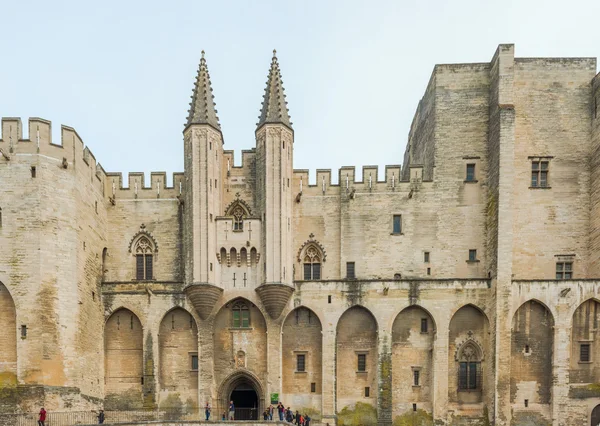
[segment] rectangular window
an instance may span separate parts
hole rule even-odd
[[[402,227],[402,216],[400,215],[393,215],[393,233],[395,234],[399,234],[403,231],[401,229]]]
[[[31,176],[32,178],[36,178],[37,175],[36,170],[36,166],[31,166]]]
[[[144,255],[139,254],[141,255],[136,255],[136,279],[139,280],[144,280]]]
[[[305,263],[304,266],[304,280],[317,280],[321,279],[320,269],[321,265],[320,263]]]
[[[413,370],[413,386],[420,386],[420,370]]]
[[[153,257],[150,255],[146,255],[145,258],[145,279],[150,281],[153,277]]]
[[[572,279],[573,275],[572,262],[557,262],[556,265],[556,279]]]
[[[589,362],[591,361],[590,354],[590,343],[580,344],[580,362]]]
[[[299,372],[305,372],[305,354],[298,354],[297,356],[297,360],[296,371]]]
[[[241,326],[242,328],[246,328],[250,327],[249,320],[250,322],[250,315],[249,317],[250,311],[247,309],[241,311]]]
[[[427,333],[428,331],[428,319],[426,318],[422,318],[421,321],[421,333]]]
[[[370,387],[365,387],[364,390],[364,396],[368,398],[369,396],[370,398]]]
[[[346,278],[349,279],[354,279],[356,278],[355,271],[355,262],[347,262],[346,265]]]
[[[472,390],[479,389],[479,374],[480,362],[459,362],[459,390]]]
[[[469,252],[469,261],[473,262],[477,260],[477,250],[475,249],[470,249]]]
[[[466,181],[469,182],[475,181],[475,164],[467,164],[466,167]]]
[[[427,275],[431,275],[431,269],[429,266],[427,269]]]
[[[360,372],[366,372],[366,354],[358,354],[357,361],[357,371]]]
[[[198,371],[198,355],[196,354],[192,354],[191,357],[191,370],[194,371]]]
[[[315,393],[316,391],[316,384],[317,383],[313,382],[311,384],[311,393]]]
[[[430,261],[430,252],[424,252],[424,263],[429,263]]]
[[[531,187],[548,187],[548,180],[549,162],[546,160],[538,160],[532,160],[532,172]]]

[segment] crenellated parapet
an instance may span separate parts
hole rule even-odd
[[[184,189],[185,182],[184,173],[180,172],[173,173],[173,186],[167,185],[167,176],[166,172],[150,172],[150,182],[146,182],[144,173],[138,172],[129,172],[127,178],[127,186],[123,186],[124,180],[122,173],[107,173],[107,182],[106,193],[116,202],[120,199],[133,200],[140,199],[181,199]]]
[[[383,176],[379,176],[378,166],[362,166],[362,180],[357,179],[355,166],[344,166],[338,170],[338,183],[332,183],[332,169],[316,169],[316,184],[309,184],[309,170],[299,169],[294,170],[293,181],[293,192],[301,196],[330,195],[338,195],[362,193],[380,193],[409,191],[423,184],[423,165],[410,165],[410,180],[401,180],[402,172],[400,165],[386,165]],[[426,185],[432,181],[425,181]]]
[[[21,119],[17,117],[2,117],[0,146],[3,161],[10,161],[13,156],[38,154],[56,160],[57,166],[64,169],[83,167],[90,168],[91,184],[99,190],[103,192],[106,179],[106,173],[93,154],[89,147],[85,146],[80,136],[74,128],[61,124],[61,141],[52,141],[52,122],[41,118],[33,117],[28,119],[28,138],[23,138],[23,127]]]

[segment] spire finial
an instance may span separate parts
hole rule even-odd
[[[276,55],[276,51],[274,48],[273,53],[273,57],[269,71],[267,83],[263,100],[261,112],[257,126],[259,128],[266,123],[279,123],[291,128],[292,124],[290,121],[289,112],[287,108],[279,64]]]
[[[193,91],[192,100],[187,121],[186,126],[193,124],[207,124],[220,131],[220,126],[215,105],[213,98],[210,78],[205,57],[205,51],[202,49],[201,54],[200,64]]]

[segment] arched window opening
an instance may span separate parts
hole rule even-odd
[[[257,252],[256,248],[253,247],[250,251],[250,261],[252,266],[254,266],[256,265],[258,261],[257,256]]]
[[[153,245],[147,237],[143,236],[137,241],[135,246],[136,266],[136,280],[153,280]]]
[[[221,264],[227,261],[227,251],[223,246],[220,251],[220,258],[219,260]]]
[[[242,248],[240,251],[240,261],[242,265],[246,265],[247,261],[247,252],[246,248]]]
[[[232,328],[250,328],[250,312],[248,307],[246,303],[242,302],[236,302],[232,307]]]
[[[233,264],[237,264],[237,252],[235,248],[233,246],[230,250],[230,263]]]
[[[233,224],[233,230],[236,231],[243,231],[244,210],[239,206],[238,206],[233,210],[232,214],[234,219]]]
[[[321,255],[320,251],[315,246],[311,246],[306,249],[304,259],[304,280],[321,280]]]
[[[239,232],[243,231],[244,225],[244,219],[250,216],[250,210],[248,205],[244,201],[239,198],[239,193],[238,193],[235,200],[230,204],[226,211],[226,215],[233,218],[233,232]]]
[[[463,345],[460,351],[458,358],[459,365],[458,378],[458,385],[459,391],[481,390],[481,360],[482,358],[481,351],[477,345],[473,342],[468,342]]]

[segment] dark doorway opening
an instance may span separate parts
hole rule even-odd
[[[258,396],[255,390],[250,383],[241,383],[231,392],[230,400],[235,404],[235,420],[258,420],[258,415],[259,405]]]
[[[591,417],[591,426],[597,426],[599,423],[600,425],[600,404],[593,409]]]

